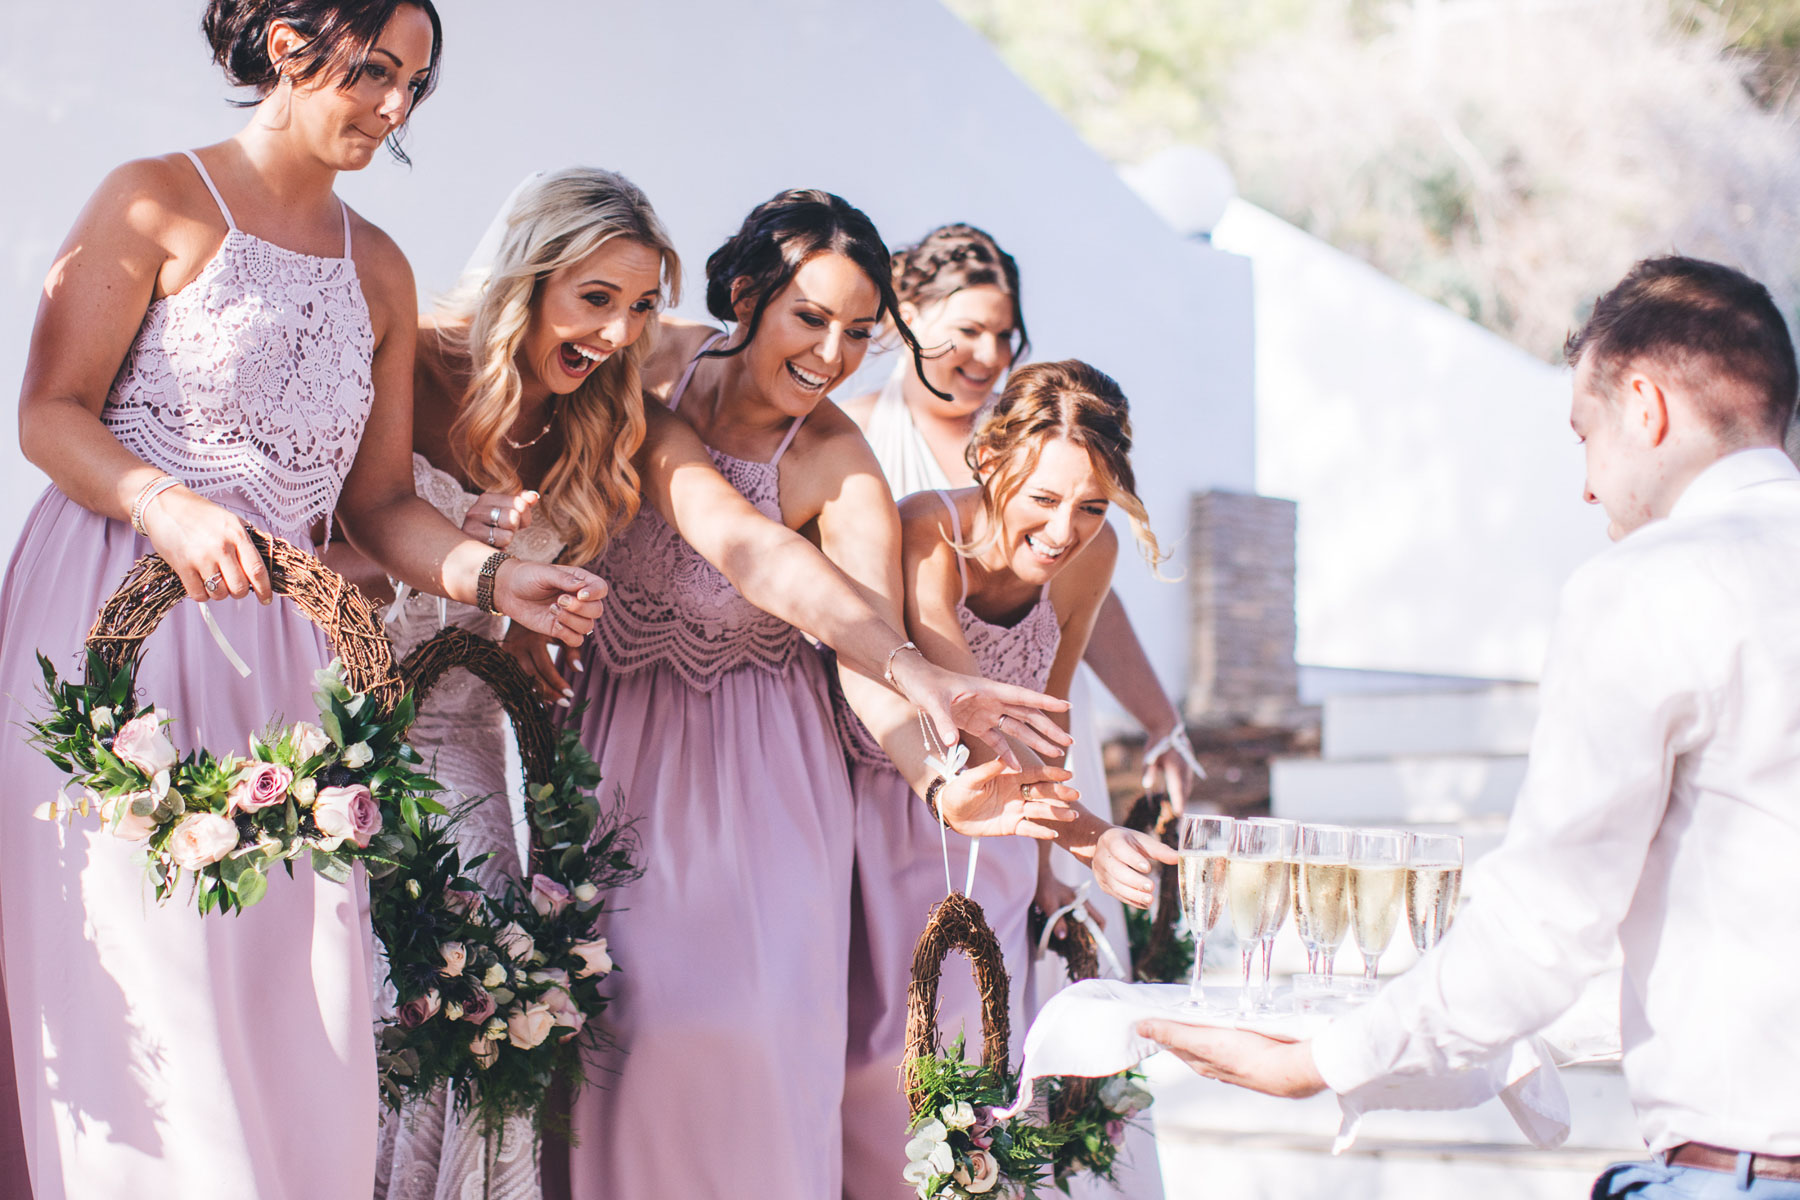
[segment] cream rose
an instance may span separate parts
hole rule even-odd
[[[140,715],[127,722],[115,736],[112,751],[118,758],[135,766],[152,776],[167,772],[175,765],[176,759],[174,748],[163,728],[168,716],[161,708],[154,708],[151,712]]]
[[[530,883],[530,901],[539,914],[547,918],[553,918],[567,909],[571,901],[571,895],[567,888],[554,880],[540,874],[533,874]]]
[[[317,782],[314,778],[308,777],[297,781],[293,785],[291,791],[297,805],[303,809],[309,809],[314,806],[319,788]]]
[[[459,942],[447,942],[440,945],[440,952],[445,964],[439,968],[438,975],[453,978],[461,974],[465,968],[467,960],[466,948]]]
[[[320,727],[307,722],[298,722],[292,728],[294,748],[302,763],[311,758],[323,754],[331,745],[330,739]]]
[[[998,1182],[999,1167],[996,1159],[988,1151],[976,1149],[969,1152],[965,1163],[958,1165],[954,1173],[955,1181],[971,1194],[981,1194],[992,1190]]]
[[[179,867],[195,872],[221,859],[238,845],[238,829],[231,820],[214,813],[196,813],[186,817],[174,828],[164,848]]]
[[[372,751],[366,742],[358,742],[346,748],[341,759],[343,765],[352,769],[358,769],[368,764],[373,759]]]
[[[507,1035],[512,1044],[521,1049],[531,1049],[542,1043],[549,1035],[556,1024],[554,1017],[548,1006],[541,1003],[531,1003],[522,1010],[513,1011],[507,1018]]]
[[[126,841],[143,841],[156,831],[157,824],[151,816],[138,814],[135,810],[137,801],[141,800],[154,809],[154,800],[148,791],[137,791],[105,800],[100,805],[100,812],[113,835]],[[235,840],[235,825],[232,833]]]
[[[602,976],[610,973],[614,966],[608,951],[607,939],[601,938],[574,944],[569,951],[582,960],[583,966],[576,972],[577,977]]]

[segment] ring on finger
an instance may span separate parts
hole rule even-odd
[[[486,535],[486,542],[491,547],[496,544],[496,536],[495,527],[490,526]]]
[[[501,519],[501,509],[497,506],[490,508],[488,525],[497,527]]]
[[[223,572],[216,572],[203,582],[205,589],[208,594],[214,593],[221,586],[223,579]]]

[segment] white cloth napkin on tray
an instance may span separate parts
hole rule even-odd
[[[1196,1024],[1244,1028],[1291,1040],[1310,1037],[1331,1020],[1328,1016],[1286,1014],[1241,1019],[1192,1013],[1175,1008],[1187,991],[1184,985],[1137,984],[1097,979],[1070,985],[1051,999],[1040,1012],[1024,1038],[1019,1098],[1007,1115],[1021,1111],[1032,1102],[1036,1079],[1053,1076],[1106,1077],[1131,1068],[1163,1047],[1137,1034],[1136,1025],[1144,1019],[1158,1018]],[[1443,1076],[1377,1083],[1338,1098],[1344,1118],[1332,1150],[1338,1154],[1352,1146],[1363,1114],[1380,1109],[1422,1111],[1473,1107],[1498,1096],[1532,1144],[1542,1149],[1562,1145],[1570,1131],[1570,1106],[1547,1045],[1536,1038],[1522,1040],[1483,1066]]]

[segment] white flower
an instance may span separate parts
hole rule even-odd
[[[952,1105],[943,1107],[939,1112],[944,1125],[953,1130],[969,1129],[975,1122],[975,1114],[972,1106],[966,1101],[959,1101]]]
[[[448,1021],[453,1022],[461,1020],[464,1014],[464,1009],[459,1003],[452,1001],[444,1004],[442,1011]]]
[[[577,972],[577,977],[602,976],[610,973],[614,967],[608,951],[607,939],[602,938],[574,944],[570,948],[571,953],[581,959],[583,965]]]
[[[492,989],[500,986],[505,982],[506,976],[505,967],[497,961],[487,969],[482,978],[482,984],[487,988]]]
[[[947,1174],[953,1169],[955,1162],[952,1150],[947,1141],[947,1131],[942,1123],[932,1119],[915,1131],[915,1136],[907,1143],[906,1152],[910,1163],[924,1163],[932,1168],[934,1174]]]
[[[352,769],[357,769],[366,765],[371,761],[373,756],[372,751],[366,742],[358,742],[346,748],[343,753],[342,758],[343,765]]]
[[[521,1049],[531,1049],[542,1043],[556,1025],[555,1018],[548,1005],[541,1003],[534,1003],[514,1012],[507,1019],[507,1033],[512,1044]]]
[[[957,1167],[954,1173],[954,1179],[971,1194],[980,1194],[988,1192],[996,1186],[999,1176],[999,1165],[991,1154],[984,1150],[976,1149],[970,1151],[966,1163]]]
[[[598,895],[599,889],[591,882],[584,882],[576,886],[573,893],[577,902],[582,905],[590,904]]]
[[[507,1022],[496,1015],[488,1021],[484,1027],[484,1036],[491,1041],[501,1041],[506,1039],[508,1035]]]
[[[97,731],[103,732],[111,728],[115,718],[114,711],[111,707],[100,706],[93,709],[90,714],[90,720],[93,728]]]
[[[1124,1117],[1128,1118],[1149,1107],[1153,1099],[1150,1093],[1126,1075],[1122,1074],[1107,1078],[1099,1088],[1098,1097],[1102,1104]]]
[[[316,779],[309,777],[298,780],[292,785],[291,794],[299,807],[304,809],[313,807],[319,789]]]
[[[302,721],[295,724],[292,730],[295,751],[302,763],[311,758],[325,752],[331,744],[329,738],[321,728],[311,723]]]

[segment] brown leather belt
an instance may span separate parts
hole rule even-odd
[[[1739,1152],[1702,1143],[1686,1142],[1673,1148],[1666,1156],[1666,1164],[1691,1167],[1728,1174],[1737,1173]],[[1800,1156],[1778,1156],[1753,1153],[1750,1173],[1752,1178],[1763,1178],[1794,1181],[1800,1181]]]

